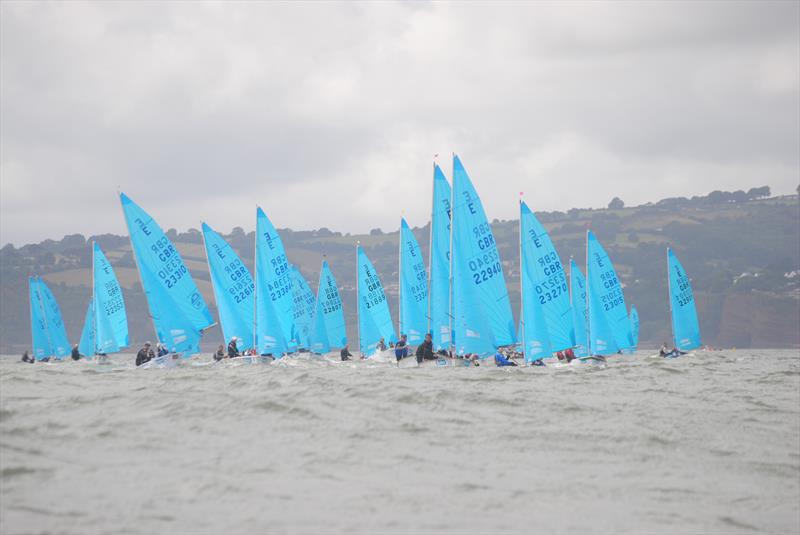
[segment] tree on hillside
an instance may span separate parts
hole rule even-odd
[[[754,187],[747,191],[747,197],[750,199],[766,198],[771,196],[770,186],[763,186],[761,187]]]
[[[614,197],[608,205],[609,210],[610,209],[623,209],[625,205],[623,201],[618,197]]]
[[[375,236],[382,235],[383,233],[381,229],[379,228],[375,228],[370,230],[370,235]]]

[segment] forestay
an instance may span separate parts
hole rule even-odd
[[[521,246],[523,263],[524,282],[528,283],[527,289],[533,292],[533,297],[540,303],[551,351],[558,351],[575,346],[575,334],[566,275],[563,266],[549,235],[525,202],[520,203]]]
[[[589,321],[588,330],[590,355],[607,355],[614,354],[621,350],[633,347],[630,323],[621,285],[611,260],[592,232],[587,231],[587,272]]]
[[[290,270],[292,278],[292,286],[294,310],[293,316],[293,320],[297,330],[297,335],[299,346],[305,349],[311,349],[311,339],[312,323],[315,310],[315,296],[299,269],[295,266],[290,264]]]
[[[292,318],[294,314],[294,304],[292,300],[292,278],[289,272],[289,265],[280,235],[262,209],[258,208],[256,212],[256,342],[259,354],[270,354],[277,358],[295,349],[297,343],[295,339],[297,335]]]
[[[588,319],[587,298],[586,279],[574,260],[570,259],[570,283],[571,289],[570,294],[573,320],[576,342],[574,352],[576,356],[581,357],[588,356],[589,352],[588,347],[587,329]]]
[[[501,261],[491,227],[488,222],[480,200],[469,178],[458,157],[453,155],[452,248],[451,274],[453,287],[452,318],[454,344],[458,354],[473,353],[484,355],[491,354],[497,347],[515,343],[516,336],[509,298],[504,278]]]
[[[237,339],[237,348],[243,351],[254,347],[254,295],[255,289],[253,279],[249,271],[232,247],[206,223],[202,223],[202,231],[211,280],[225,343],[229,344],[234,335]]]
[[[692,288],[688,276],[672,250],[668,248],[669,289],[674,343],[679,350],[686,351],[697,348],[701,345],[700,331]]]
[[[361,247],[357,245],[357,266],[359,341],[360,352],[367,357],[375,354],[377,343],[382,337],[387,345],[396,341],[396,337],[388,304],[382,284],[373,265]]]
[[[110,263],[96,241],[93,246],[93,302],[92,311],[94,318],[94,350],[92,354],[106,354],[118,352],[129,345],[129,334],[126,310],[121,287]]]
[[[347,344],[346,327],[343,311],[342,301],[338,289],[337,283],[328,265],[327,261],[323,261],[321,269],[315,309],[312,349],[315,353],[322,354],[326,353],[333,348],[343,347]]]
[[[410,345],[417,345],[423,341],[427,326],[428,301],[427,280],[427,274],[423,257],[418,243],[412,231],[404,218],[402,218],[400,232],[400,269],[399,278],[400,334],[406,334]]]
[[[450,331],[450,229],[451,207],[451,187],[438,165],[434,165],[432,217],[430,245],[429,324],[429,331],[432,335],[435,350],[449,348],[452,342]]]
[[[186,356],[198,353],[203,330],[214,324],[208,308],[189,271],[177,250],[154,219],[122,192],[120,198],[130,236],[132,247],[157,337],[170,351],[180,353]]]

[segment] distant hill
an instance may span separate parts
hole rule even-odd
[[[565,264],[572,255],[580,265],[585,265],[585,229],[592,228],[613,259],[625,288],[626,302],[637,305],[641,320],[640,345],[653,347],[671,338],[667,297],[665,247],[670,242],[693,280],[704,342],[719,347],[800,347],[800,206],[796,195],[768,199],[769,188],[754,188],[747,192],[713,192],[706,197],[675,198],[628,208],[616,197],[607,210],[572,209],[567,212],[540,212],[536,214],[548,230]],[[10,244],[0,249],[0,352],[19,352],[30,346],[30,333],[27,276],[33,272],[45,277],[61,306],[71,340],[78,340],[89,295],[91,253],[89,243],[96,239],[111,261],[124,288],[132,341],[136,345],[154,336],[127,236],[104,234],[94,236],[70,235],[59,241],[49,240],[16,248]],[[393,316],[397,312],[398,232],[384,233],[377,228],[365,235],[348,235],[322,228],[315,231],[279,230],[291,262],[297,265],[316,291],[322,256],[326,255],[342,290],[350,340],[356,342],[355,271],[355,244],[360,241],[375,265],[386,287]],[[194,228],[179,234],[172,228],[167,232],[181,253],[214,315],[216,311],[200,232]],[[514,312],[518,318],[519,296],[518,221],[493,221]],[[255,234],[237,227],[226,237],[252,271]],[[429,227],[413,229],[427,258]],[[221,332],[216,326],[203,337],[207,348],[220,342]],[[168,227],[168,215],[152,213],[163,227]]]

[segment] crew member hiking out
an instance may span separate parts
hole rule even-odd
[[[221,361],[224,357],[225,359],[225,352],[224,347],[221,343],[213,356],[214,360],[217,361]]]
[[[71,354],[71,358],[76,361],[80,359],[80,355],[81,356],[79,351],[78,344],[74,344],[72,348]]]
[[[400,339],[395,346],[395,355],[398,362],[403,358],[408,357],[407,335],[402,333]]]
[[[350,357],[352,357],[352,355],[349,351],[349,345],[346,345],[341,349],[340,354],[341,360],[344,361],[350,360]]]

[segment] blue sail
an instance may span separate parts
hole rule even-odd
[[[54,353],[48,332],[46,320],[44,312],[44,305],[40,291],[39,280],[37,277],[29,277],[29,296],[33,357],[39,360],[52,356]]]
[[[362,248],[357,246],[357,266],[359,341],[360,352],[367,357],[375,354],[377,343],[382,337],[387,345],[397,341],[390,312],[384,290],[378,275],[373,265]]]
[[[575,334],[566,275],[559,257],[546,231],[525,202],[521,202],[520,208],[521,234],[521,245],[523,253],[523,267],[526,280],[530,283],[530,287],[541,306],[552,351],[558,351],[575,346]]]
[[[688,276],[672,250],[668,248],[669,287],[673,333],[675,347],[683,351],[694,349],[701,345],[700,331],[692,288]]]
[[[321,354],[326,353],[333,348],[347,346],[346,326],[341,298],[338,289],[337,283],[328,265],[327,261],[323,261],[320,276],[316,301],[312,347],[313,352]]]
[[[71,353],[71,348],[66,331],[59,305],[50,290],[41,278],[38,281],[41,299],[48,336],[50,341],[52,354],[56,359],[60,360]]]
[[[633,346],[630,323],[621,285],[611,260],[592,232],[587,231],[587,267],[590,355],[609,355]]]
[[[450,323],[450,229],[451,205],[451,188],[439,166],[434,164],[433,200],[430,247],[429,322],[429,331],[432,335],[435,350],[445,349],[451,346]]]
[[[229,343],[234,336],[237,338],[237,348],[243,351],[254,347],[254,332],[255,310],[254,297],[255,291],[254,282],[250,272],[230,245],[206,223],[202,223],[202,230],[210,275],[225,343]]]
[[[583,274],[578,267],[574,260],[570,259],[570,273],[571,301],[573,320],[575,331],[576,345],[574,351],[575,355],[579,357],[589,356],[587,332],[588,317],[586,280]]]
[[[191,355],[200,352],[199,345],[203,330],[213,325],[213,319],[202,296],[177,250],[154,219],[122,192],[120,198],[130,236],[132,247],[157,337],[170,351]]]
[[[554,250],[552,258],[549,248],[546,253],[540,250],[548,245],[538,231],[538,223],[525,203],[520,202],[520,266],[521,288],[521,314],[518,338],[522,343],[523,353],[528,363],[552,355],[553,347],[548,325],[546,307],[562,297],[561,280],[555,280],[556,271],[553,266],[557,264],[560,269],[560,263]],[[552,277],[542,280],[542,268],[554,273]]]
[[[454,155],[453,162],[452,241],[452,287],[453,338],[458,354],[473,353],[484,355],[492,353],[496,347],[513,344],[516,340],[516,332],[499,254],[491,227],[488,222],[480,200],[469,178],[458,157]]]
[[[428,319],[427,320],[428,305],[427,274],[423,257],[418,243],[414,235],[404,218],[402,217],[400,233],[400,283],[399,287],[400,295],[400,334],[407,334],[409,345],[417,345],[422,342],[427,331]]]
[[[297,334],[293,319],[294,309],[291,274],[284,247],[276,229],[260,207],[257,210],[256,250],[256,333],[257,347],[260,354],[269,354],[278,357],[297,349]]]
[[[633,304],[631,307],[629,318],[630,316],[631,329],[633,345],[632,349],[635,351],[638,346],[639,336],[639,319],[638,312],[635,306]]]
[[[293,319],[297,329],[298,340],[299,346],[305,349],[311,349],[311,337],[313,325],[313,318],[315,310],[315,296],[299,269],[295,265],[290,265],[292,280],[294,310]]]
[[[90,299],[85,317],[84,324],[79,342],[79,354],[85,357],[92,357],[95,353],[95,324],[94,309],[93,307],[94,301]]]
[[[121,287],[110,263],[96,242],[93,246],[93,303],[92,310],[94,317],[94,351],[86,355],[116,353],[129,345],[129,336],[126,310]]]

